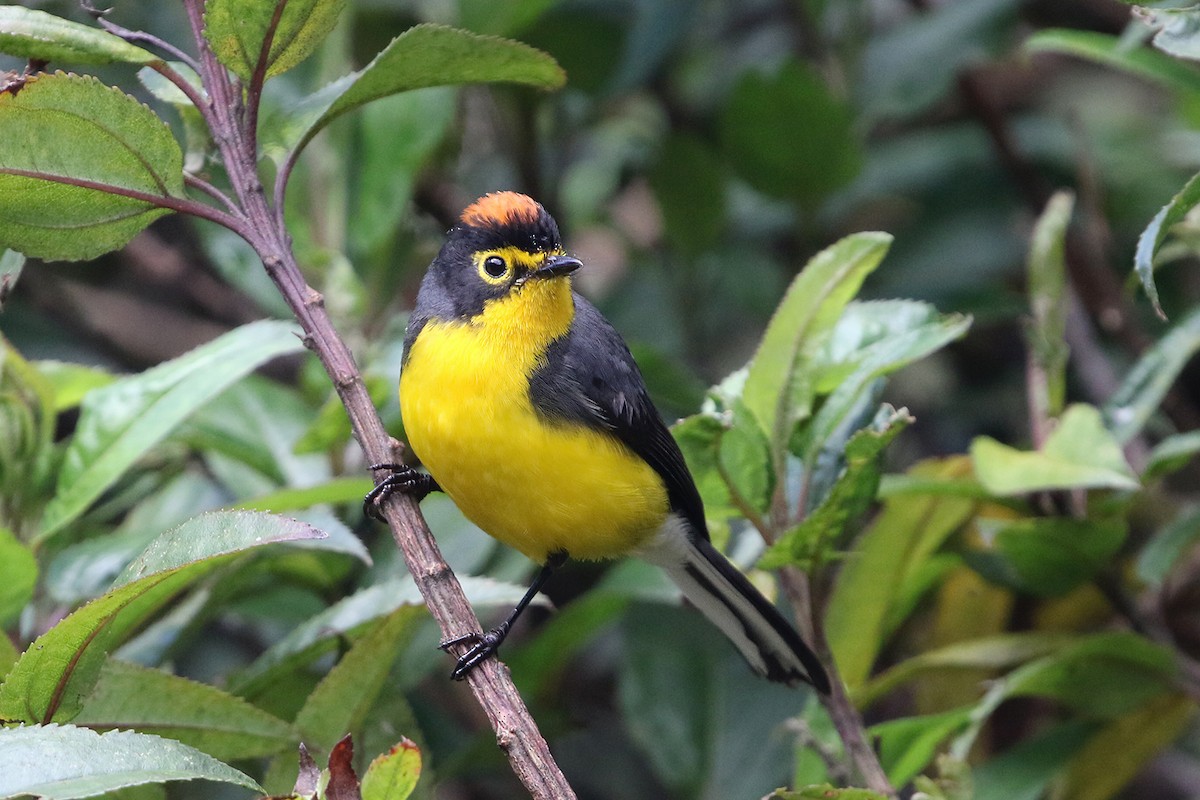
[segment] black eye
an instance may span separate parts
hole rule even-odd
[[[493,255],[486,258],[483,264],[484,271],[493,278],[500,278],[507,272],[508,268],[507,264],[502,257]]]

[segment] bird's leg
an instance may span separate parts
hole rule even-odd
[[[459,658],[451,674],[452,679],[458,681],[464,680],[471,671],[496,652],[517,619],[551,576],[554,570],[561,566],[567,559],[568,555],[563,550],[550,554],[526,592],[506,619],[497,626],[489,631],[482,633],[473,632],[441,642],[439,646],[443,650],[465,642],[474,642],[473,646]]]
[[[364,515],[380,521],[385,521],[379,508],[380,504],[387,496],[397,491],[411,496],[418,502],[430,493],[436,491],[442,491],[435,479],[430,475],[419,472],[410,466],[394,463],[371,464],[368,469],[374,472],[386,469],[390,473],[381,480],[364,496],[363,507]]]

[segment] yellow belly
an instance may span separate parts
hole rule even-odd
[[[655,471],[618,440],[580,425],[548,424],[536,415],[528,395],[527,373],[541,352],[479,324],[428,322],[411,348],[400,381],[400,401],[405,430],[413,450],[466,517],[492,536],[542,563],[550,553],[564,551],[573,558],[604,559],[627,553],[655,532],[667,517],[668,502],[664,484]]]

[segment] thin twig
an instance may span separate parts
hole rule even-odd
[[[257,152],[258,142],[257,129],[258,115],[263,87],[269,65],[270,53],[281,17],[288,0],[276,0],[272,16],[265,31],[263,41],[246,93],[246,134],[251,150]]]

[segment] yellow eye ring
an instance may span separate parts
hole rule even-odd
[[[508,280],[512,272],[510,264],[504,257],[494,254],[490,254],[478,261],[478,270],[481,277],[490,284],[497,285],[504,283]]]

